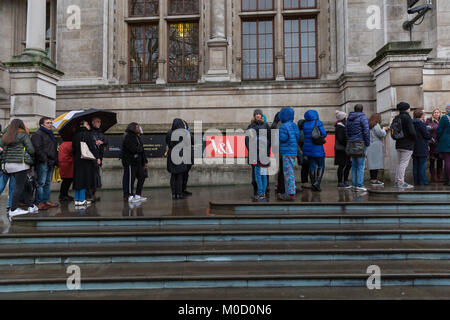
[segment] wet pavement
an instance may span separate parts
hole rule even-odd
[[[112,190],[98,191],[97,195],[102,199],[84,209],[75,209],[73,202],[61,202],[59,207],[33,214],[26,215],[20,217],[141,217],[165,217],[169,216],[180,217],[199,217],[210,215],[210,202],[251,202],[252,192],[251,186],[240,185],[238,186],[227,186],[195,187],[189,188],[193,195],[181,200],[172,200],[170,188],[152,188],[144,190],[143,196],[150,198],[146,201],[136,204],[130,204],[124,200],[120,190]],[[295,203],[306,203],[351,202],[364,203],[374,201],[378,202],[389,201],[398,201],[393,193],[391,196],[388,192],[382,194],[370,192],[354,192],[349,189],[337,189],[334,183],[322,187],[322,192],[313,192],[309,189],[305,189],[296,195]],[[6,210],[7,200],[6,191],[0,198],[0,226],[7,224]],[[432,191],[436,192],[440,191],[450,193],[450,188],[437,185],[415,188],[414,191]],[[285,204],[286,202],[276,200],[274,185],[271,185],[269,203],[276,203]],[[51,200],[57,202],[58,193],[54,192],[51,195]],[[375,190],[399,191],[387,186],[383,188]],[[232,212],[221,212],[221,214],[232,214]],[[418,200],[417,203],[427,202],[424,200]],[[433,202],[440,202],[431,198]],[[406,193],[413,190],[405,190]]]

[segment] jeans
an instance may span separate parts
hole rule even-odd
[[[400,185],[404,184],[405,173],[412,155],[413,151],[411,150],[397,149],[398,157],[398,161],[396,171],[395,180],[395,184]]]
[[[428,183],[426,177],[427,157],[413,157],[413,170],[414,184],[417,185],[427,185]]]
[[[50,188],[53,170],[54,168],[44,163],[36,165],[37,186],[36,191],[36,200],[37,204],[48,202],[50,199]]]
[[[83,189],[79,190],[75,190],[75,199],[73,200],[77,201],[81,201],[81,202],[85,201],[86,197],[86,189]]]
[[[18,207],[19,201],[22,197],[29,208],[32,206],[32,195],[29,189],[25,187],[25,186],[27,182],[27,178],[28,170],[23,170],[25,171],[21,171],[14,173],[13,173],[16,183],[16,185],[14,189],[11,206],[11,211],[15,211]]]
[[[258,190],[257,191],[258,196],[265,196],[268,180],[268,178],[267,174],[262,174],[262,167],[256,166],[255,167],[255,178],[257,185]]]
[[[364,176],[365,162],[366,158],[364,157],[352,157],[352,185],[355,187],[363,187],[364,185]]]
[[[325,157],[308,157],[309,161],[309,171],[314,172],[315,172],[317,167],[321,169],[324,169],[325,167]]]
[[[0,178],[0,195],[2,194],[9,180],[9,192],[8,203],[8,207],[11,207],[13,194],[15,187],[16,183],[15,179],[13,175],[8,175],[4,173],[3,173]]]

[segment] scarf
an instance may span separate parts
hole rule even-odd
[[[48,134],[52,141],[55,141],[55,138],[53,133],[52,130],[49,130],[42,126],[41,125],[40,130],[41,130],[47,134]]]

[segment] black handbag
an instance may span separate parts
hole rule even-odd
[[[348,141],[346,147],[346,152],[348,156],[353,157],[364,157],[365,155],[365,145],[364,141]]]
[[[317,126],[317,119],[314,124],[314,127],[311,134],[311,137],[313,144],[320,145],[321,145],[325,144],[325,140],[321,133],[319,128]]]

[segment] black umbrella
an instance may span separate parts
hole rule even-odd
[[[100,131],[105,132],[117,123],[117,114],[111,111],[94,109],[90,109],[83,112],[77,113],[68,121],[63,125],[59,131],[60,135],[65,142],[71,140],[77,129],[79,124],[79,120],[84,120],[88,121],[90,125],[93,118],[97,118],[101,119],[101,124]]]

